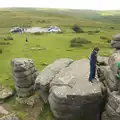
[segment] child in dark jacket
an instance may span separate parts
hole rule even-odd
[[[90,71],[89,80],[91,83],[94,78],[95,80],[96,67],[96,63],[98,62],[97,59],[97,55],[99,51],[99,48],[96,47],[96,49],[95,47],[91,54],[90,59]]]

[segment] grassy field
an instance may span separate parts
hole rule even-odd
[[[111,23],[108,18],[108,22],[104,22],[100,19],[101,20],[90,20],[92,19],[86,17],[88,13],[92,15],[93,16],[97,16],[96,11],[92,11],[90,12],[86,11],[80,12],[82,11],[62,10],[57,10],[59,11],[52,9],[53,10],[43,9],[22,9],[18,8],[20,9],[1,9],[0,12],[0,43],[4,42],[8,42],[11,44],[5,45],[0,45],[0,50],[1,48],[3,52],[0,55],[0,84],[4,84],[13,87],[14,83],[11,76],[11,68],[10,63],[13,58],[21,58],[23,57],[28,58],[32,58],[34,62],[36,67],[39,71],[46,67],[41,64],[45,63],[49,64],[59,58],[72,58],[73,60],[77,60],[79,59],[88,57],[90,53],[95,46],[99,46],[100,50],[100,55],[110,55],[112,51],[108,42],[104,39],[100,39],[100,37],[107,37],[109,41],[110,40],[112,39],[112,35],[116,34],[120,32],[120,25],[115,23]],[[50,25],[55,25],[59,26],[62,30],[63,32],[62,34],[52,33],[47,34],[49,33],[39,35],[29,34],[23,34],[21,33],[17,34],[13,34],[9,33],[9,31],[12,27],[17,26],[23,27],[38,26],[46,27]],[[87,39],[92,42],[91,44],[87,44],[81,47],[75,48],[71,48],[70,45],[70,40],[74,38],[75,37],[82,37]],[[26,113],[28,112],[26,111],[21,111],[22,108],[16,103],[14,99],[12,99],[7,103],[14,109],[16,107],[19,112],[19,115],[23,118],[25,118],[22,120],[31,120],[27,118],[30,115]],[[49,109],[49,105],[45,105],[42,115],[38,116],[38,120],[53,120],[52,115]],[[73,33],[72,29],[70,28],[75,24],[76,24],[82,28],[85,32],[86,33]],[[92,31],[94,30],[98,30],[101,32],[92,34],[91,35],[86,32],[88,31]],[[24,46],[26,37],[27,35],[29,40],[26,50]],[[4,38],[7,36],[11,36],[14,40],[5,41]],[[34,47],[36,47],[45,48],[42,50],[32,50],[30,49]],[[109,28],[114,26],[114,29]],[[41,21],[45,20],[45,22],[44,23]],[[98,11],[97,14],[99,13]],[[85,15],[83,14],[86,13]]]

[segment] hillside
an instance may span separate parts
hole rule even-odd
[[[80,10],[62,9],[64,10],[58,9],[40,9],[20,8],[10,8],[8,9],[0,9],[0,27],[5,27],[22,26],[33,26],[40,25],[45,26],[51,24],[55,24],[63,26],[67,26],[69,23],[69,25],[78,24],[78,23],[81,24],[82,22],[82,26],[89,26],[94,22],[95,24],[93,25],[98,26],[101,22],[105,22],[101,24],[107,24],[109,23],[114,24],[119,23],[120,14],[120,11],[103,11],[85,10]],[[41,21],[44,20],[46,20],[45,21],[44,25],[43,22],[41,25]],[[85,21],[85,25],[84,23]],[[98,21],[98,25],[97,23]]]

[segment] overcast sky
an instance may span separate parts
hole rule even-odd
[[[86,9],[101,10],[120,10],[120,0],[0,0],[0,7],[37,7],[42,8],[40,7],[45,8],[65,8],[80,9]]]

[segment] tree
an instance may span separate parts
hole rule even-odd
[[[74,25],[72,28],[72,30],[76,32],[77,33],[84,33],[84,32],[78,25]]]

